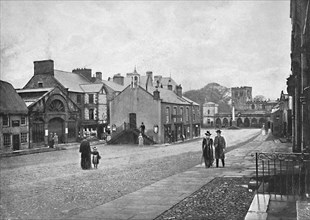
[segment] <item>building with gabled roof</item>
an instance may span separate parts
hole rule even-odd
[[[0,151],[3,152],[25,149],[29,147],[29,131],[28,110],[26,104],[16,92],[12,85],[10,83],[0,80]]]
[[[167,143],[191,138],[200,136],[200,131],[201,127],[200,122],[200,105],[182,96],[182,89],[181,85],[176,86],[175,92],[171,89],[158,87],[151,85],[150,80],[146,80],[146,85],[141,85],[141,81],[133,75],[131,83],[111,101],[111,107],[110,116],[113,132],[112,143],[123,143],[127,141],[135,143],[139,134],[139,127],[143,122],[145,126],[145,141],[150,139],[157,143]],[[128,129],[132,131],[131,136],[126,132]],[[127,138],[123,138],[127,135]]]

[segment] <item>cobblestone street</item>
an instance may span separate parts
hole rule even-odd
[[[195,166],[200,163],[201,155],[201,138],[191,142],[170,145],[150,146],[141,147],[135,146],[111,145],[97,145],[99,151],[102,157],[98,170],[82,170],[80,167],[80,157],[77,145],[66,150],[6,158],[1,158],[1,218],[10,219],[18,218],[23,219],[61,219],[101,205],[172,175],[183,172]],[[224,130],[223,133],[228,143],[228,147],[235,146],[245,141],[258,134],[261,130],[253,129],[246,130]],[[214,136],[215,131],[211,131]]]

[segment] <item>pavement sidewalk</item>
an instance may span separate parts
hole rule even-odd
[[[277,151],[286,152],[290,150],[288,145],[277,143],[273,140],[265,141],[268,136],[259,135],[253,141],[227,153],[226,154],[226,168],[214,168],[206,169],[201,165],[196,166],[184,172],[169,177],[152,184],[132,193],[126,195],[107,203],[85,211],[77,215],[69,217],[68,219],[132,219],[153,219],[187,197],[215,178],[220,177],[233,177],[254,176],[255,172],[255,160],[252,155],[256,152],[273,152]]]

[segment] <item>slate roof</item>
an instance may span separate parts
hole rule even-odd
[[[120,92],[124,90],[127,86],[123,86],[113,82],[113,81],[102,80],[103,83],[107,86],[111,88],[112,90]]]
[[[162,99],[162,102],[177,104],[181,104],[186,105],[190,104],[191,102],[195,105],[200,105],[185,97],[184,96],[180,97],[173,91],[163,88],[157,88],[160,93],[160,99]],[[153,95],[153,92],[157,89],[154,87],[149,87],[147,91]]]
[[[28,107],[39,100],[53,90],[55,88],[40,88],[38,89],[24,89],[16,90],[17,94],[18,93],[25,103],[27,107]]]
[[[81,84],[80,86],[85,93],[95,93],[100,91],[103,86],[103,83],[99,83],[95,84]]]
[[[82,88],[81,89],[80,84],[87,84],[91,83],[86,78],[79,74],[75,73],[58,70],[54,70],[54,75],[55,79],[61,83],[64,87],[69,89],[69,91],[74,92],[78,92],[82,93],[84,92]]]
[[[0,80],[0,114],[26,114],[28,113],[28,109],[25,103],[15,90],[11,84],[7,82]]]

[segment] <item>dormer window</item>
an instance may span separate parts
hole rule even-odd
[[[38,86],[39,88],[43,88],[43,82],[38,82]]]

